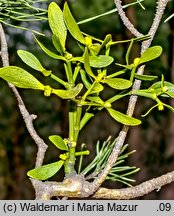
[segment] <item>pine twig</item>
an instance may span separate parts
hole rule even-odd
[[[99,190],[94,194],[93,198],[100,199],[123,199],[131,199],[143,196],[155,190],[159,191],[161,188],[161,187],[174,181],[174,171],[173,171],[161,176],[144,182],[134,187],[127,188],[121,189],[115,189],[99,188]]]

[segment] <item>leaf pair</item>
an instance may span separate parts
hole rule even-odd
[[[116,64],[130,70],[134,67],[136,67],[143,64],[153,60],[157,58],[161,55],[162,51],[162,47],[160,46],[153,46],[145,50],[143,54],[142,54],[140,58],[137,58],[135,59],[133,64],[129,64],[129,60],[130,50],[132,47],[132,45],[133,41],[132,41],[128,49],[126,56],[126,62],[127,64],[126,65]]]
[[[67,3],[68,2],[65,2],[63,12],[61,10],[57,4],[53,2],[49,5],[48,10],[48,19],[50,27],[53,33],[53,36],[52,40],[55,47],[62,55],[65,51],[65,43],[67,35],[67,31],[66,27],[67,27],[69,31],[74,38],[81,43],[87,46],[85,38],[82,34],[75,20],[72,15]],[[90,66],[93,67],[100,68],[105,67],[109,65],[113,62],[113,58],[109,56],[101,55],[99,56],[90,56],[89,58]],[[105,45],[108,41],[108,37],[106,39],[101,46],[101,47]]]
[[[27,175],[35,179],[40,180],[45,180],[52,177],[54,175],[60,170],[64,163],[64,161],[63,160],[59,160],[59,161],[52,163],[44,165],[41,166],[33,169],[27,172]],[[51,135],[53,136],[49,136],[50,141],[58,148],[61,150],[65,150],[67,151],[69,150],[68,147],[64,141],[60,136],[56,135]]]
[[[76,40],[82,43],[85,43],[85,39],[80,30],[76,22],[73,17],[69,8],[67,2],[65,2],[63,12],[62,11],[58,5],[54,2],[53,2],[49,5],[48,10],[48,20],[49,24],[54,36],[53,37],[53,43],[59,52],[61,53],[65,52],[66,49],[65,46],[67,34],[67,27],[69,31]]]
[[[1,68],[0,69],[0,77],[8,82],[9,82],[16,86],[16,87],[30,89],[40,90],[44,91],[45,95],[46,96],[50,96],[51,93],[55,94],[63,99],[70,99],[74,98],[79,94],[83,87],[83,86],[84,85],[79,83],[78,85],[71,89],[65,90],[54,89],[48,86],[45,86],[40,82],[32,75],[23,69],[19,67],[13,66],[9,66]]]
[[[99,96],[90,96],[88,97],[87,98],[87,99],[99,104],[105,108],[106,108],[112,118],[116,120],[116,121],[125,125],[134,126],[141,124],[141,121],[140,120],[130,116],[124,114],[118,111],[111,108],[111,103],[106,101],[107,102],[102,101]]]
[[[97,78],[91,69],[91,65],[90,58],[91,57],[94,59],[96,59],[96,66],[97,64],[97,59],[98,59],[100,63],[99,64],[103,67],[105,67],[112,63],[113,60],[112,57],[108,56],[103,56],[103,61],[101,60],[99,60],[101,56],[89,56],[89,54],[87,48],[86,49],[84,55],[84,66],[86,71],[88,75],[92,77],[96,80],[99,80],[99,82],[105,83],[111,87],[115,89],[121,90],[126,89],[130,87],[131,87],[132,84],[133,83],[128,80],[119,78],[113,78],[101,77],[101,80],[97,79],[100,77],[100,73]]]
[[[169,96],[173,98],[174,98],[174,84],[170,83],[171,82],[164,81],[163,86],[162,83],[163,82],[159,81],[155,83],[148,89],[148,91],[156,93],[158,95],[164,96],[165,97],[169,97]]]

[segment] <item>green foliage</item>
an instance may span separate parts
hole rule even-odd
[[[41,83],[33,76],[29,73],[23,69],[15,66],[9,66],[1,68],[0,69],[0,77],[5,80],[11,83],[17,87],[22,88],[27,88],[39,90],[44,90],[44,85]]]
[[[66,27],[64,23],[63,14],[61,10],[55,2],[53,2],[49,5],[48,10],[48,19],[50,27],[53,33],[53,35],[55,35],[60,43],[61,49],[65,50],[65,44],[67,35],[67,31]]]
[[[130,88],[132,85],[132,83],[128,80],[120,78],[106,78],[106,79],[102,81],[111,87],[115,89],[122,90]]]
[[[76,87],[66,90],[52,89],[52,93],[53,93],[60,97],[64,99],[71,99],[76,97],[81,91],[83,87],[83,84],[79,83]]]
[[[110,56],[103,55],[100,55],[96,56],[89,56],[89,62],[91,67],[98,68],[103,68],[108,66],[115,60]]]
[[[45,70],[38,59],[31,53],[27,51],[23,50],[18,50],[17,52],[19,56],[22,60],[24,62],[29,66],[34,69],[38,71],[42,71]]]
[[[113,118],[117,121],[123,123],[125,125],[130,125],[135,126],[141,124],[141,121],[132,117],[131,117],[119,112],[120,111],[117,111],[111,108],[109,108],[108,111]]]
[[[87,179],[92,179],[97,177],[98,173],[100,173],[106,165],[108,160],[109,156],[113,149],[117,140],[111,141],[111,137],[110,136],[107,140],[102,143],[98,141],[96,145],[96,155],[92,161],[86,168],[80,172],[85,175]],[[116,162],[111,169],[106,179],[113,181],[116,181],[121,182],[126,185],[131,186],[130,182],[135,182],[135,180],[131,179],[129,176],[139,171],[139,168],[127,166],[124,165],[125,159],[135,152],[136,151],[127,152],[125,153],[126,149],[127,151],[128,144],[125,144],[122,148]]]
[[[72,15],[67,3],[67,1],[64,5],[63,15],[64,19],[65,22],[68,29],[71,34],[75,39],[83,44],[84,42],[85,44],[85,39],[82,34],[75,20]]]
[[[152,47],[151,47],[146,50],[145,51],[141,56],[139,63],[140,64],[142,64],[157,58],[161,55],[162,51],[162,47],[160,46],[154,46]]]
[[[45,76],[58,82],[59,89],[55,89],[48,85],[44,85],[28,72],[21,68],[14,66],[5,67],[0,69],[0,77],[20,88],[26,88],[35,89],[43,91],[45,96],[49,96],[54,94],[63,99],[68,99],[70,104],[69,113],[69,137],[64,139],[57,135],[53,135],[49,136],[50,141],[60,150],[66,152],[59,155],[60,160],[54,163],[49,164],[33,169],[28,172],[29,176],[40,180],[44,180],[49,178],[55,174],[64,164],[65,174],[70,174],[74,172],[75,156],[89,155],[89,150],[76,152],[76,145],[77,147],[79,133],[88,121],[95,116],[96,113],[103,109],[107,110],[110,117],[122,124],[130,126],[136,126],[142,123],[140,120],[122,113],[114,109],[112,104],[122,98],[133,94],[153,99],[157,103],[152,109],[157,106],[159,111],[166,107],[173,111],[172,107],[162,102],[159,98],[163,96],[174,97],[174,85],[163,80],[163,76],[161,81],[155,83],[149,88],[136,91],[131,91],[131,87],[135,79],[139,79],[148,82],[152,81],[158,77],[150,75],[140,75],[136,73],[139,66],[157,58],[161,55],[162,49],[160,46],[153,46],[146,50],[141,56],[136,58],[130,64],[130,57],[132,50],[133,42],[149,39],[150,38],[146,36],[123,41],[113,41],[110,34],[106,35],[104,39],[99,39],[86,34],[81,31],[72,14],[66,1],[63,12],[56,3],[52,2],[49,6],[48,11],[48,20],[52,35],[51,37],[53,45],[56,48],[55,53],[46,47],[34,36],[36,42],[46,54],[54,59],[61,61],[66,75],[64,80],[60,78],[58,73],[44,68],[44,67],[35,55],[24,50],[19,50],[18,54],[22,61],[35,70],[40,72]],[[108,178],[112,180],[116,179],[127,184],[129,180],[126,176],[138,170],[130,167],[116,167],[114,166]],[[114,48],[119,43],[127,43],[129,44],[125,57],[125,65],[118,63],[111,55],[111,47]],[[100,152],[97,146],[98,157],[93,162],[98,170],[102,169],[106,162],[112,150],[109,146],[108,142],[105,143]],[[66,50],[66,41],[68,32],[76,42],[77,46],[81,48],[81,56],[75,56]],[[105,91],[105,84],[117,92],[113,91],[113,96],[105,100],[102,97],[102,92]],[[114,66],[114,62],[118,66],[124,69],[110,73],[110,65]],[[117,172],[126,171],[126,174],[118,175]],[[119,158],[125,157],[122,154]],[[126,158],[129,154],[126,154]]]
[[[14,23],[10,21],[27,22],[32,22],[44,20],[47,20],[46,16],[47,12],[45,9],[37,7],[38,2],[39,3],[48,2],[48,0],[18,0],[14,1],[8,0],[0,0],[0,22],[13,27],[25,30],[30,30],[30,29],[18,25],[12,24]],[[31,30],[32,31],[35,33],[39,34],[41,33],[34,30]]]
[[[60,170],[64,163],[65,162],[61,160],[56,162],[55,162],[35,168],[27,172],[27,174],[28,176],[38,180],[45,180],[53,176],[54,175]]]
[[[57,135],[52,135],[50,136],[49,137],[50,141],[58,148],[61,150],[67,150],[68,152],[68,148],[67,145],[61,137]]]

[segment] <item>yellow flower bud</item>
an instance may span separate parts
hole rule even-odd
[[[65,54],[65,58],[68,60],[72,59],[73,55],[70,53],[66,52]]]
[[[164,110],[164,105],[161,103],[159,103],[158,106],[158,110],[160,111]]]
[[[161,92],[167,92],[168,91],[168,87],[167,86],[163,86],[161,90],[163,91]]]
[[[44,96],[50,96],[52,91],[52,88],[50,86],[46,85],[44,88]]]
[[[138,66],[140,62],[140,58],[135,58],[134,61],[134,66],[137,67]]]
[[[110,102],[105,102],[104,105],[105,108],[111,108],[111,106],[112,106]]]
[[[92,38],[90,37],[85,37],[85,43],[87,46],[91,46],[92,44]]]
[[[64,161],[68,159],[68,154],[66,153],[65,154],[61,154],[60,153],[59,158]]]

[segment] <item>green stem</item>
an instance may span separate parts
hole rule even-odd
[[[68,144],[69,148],[69,158],[66,160],[65,165],[65,175],[71,174],[75,172],[74,168],[75,160],[75,151],[74,134],[74,123],[75,111],[76,113],[75,109],[75,105],[74,102],[70,101],[70,105],[69,118],[69,140]]]
[[[86,112],[83,117],[80,123],[80,131],[85,125],[94,115],[95,114],[91,113]]]
[[[140,90],[134,90],[130,91],[130,93],[128,94],[132,95],[136,95],[144,97],[154,99],[152,100],[156,100],[157,95],[156,94],[156,93],[149,92],[146,90],[142,90],[144,89]]]
[[[64,81],[58,77],[53,74],[51,74],[50,77],[59,83],[66,87],[68,86],[68,83]]]
[[[122,69],[124,70],[119,71],[107,76],[107,78],[111,78],[121,75],[125,73],[127,69]]]
[[[69,139],[70,141],[74,141],[74,129],[75,119],[74,119],[76,111],[75,110],[75,106],[74,102],[70,101],[70,105],[69,118]]]
[[[129,91],[128,93],[119,94],[114,96],[106,101],[107,102],[113,103],[114,102],[117,100],[121,99],[123,97],[130,95]]]
[[[81,105],[77,106],[77,109],[75,109],[75,103],[71,101],[70,104],[69,121],[69,140],[68,144],[69,148],[69,157],[67,161],[65,163],[65,174],[71,174],[75,172],[74,166],[75,164],[76,148],[76,144],[77,142],[80,129],[80,123],[82,110],[82,106]]]
[[[72,70],[71,63],[70,61],[66,61],[67,69],[68,77],[68,81],[72,86],[74,83],[73,78],[73,74]]]
[[[82,106],[81,105],[77,105],[76,118],[76,120],[74,130],[74,141],[77,142],[80,129],[81,116],[82,112]]]
[[[133,81],[137,67],[133,67],[131,72],[130,81],[130,82],[134,82]]]
[[[75,82],[81,68],[82,67],[78,65],[75,69],[74,71],[73,78],[74,83]]]
[[[91,85],[90,87],[85,93],[82,97],[83,100],[85,101],[86,98],[90,93],[92,89],[96,83],[96,81],[94,81]]]

